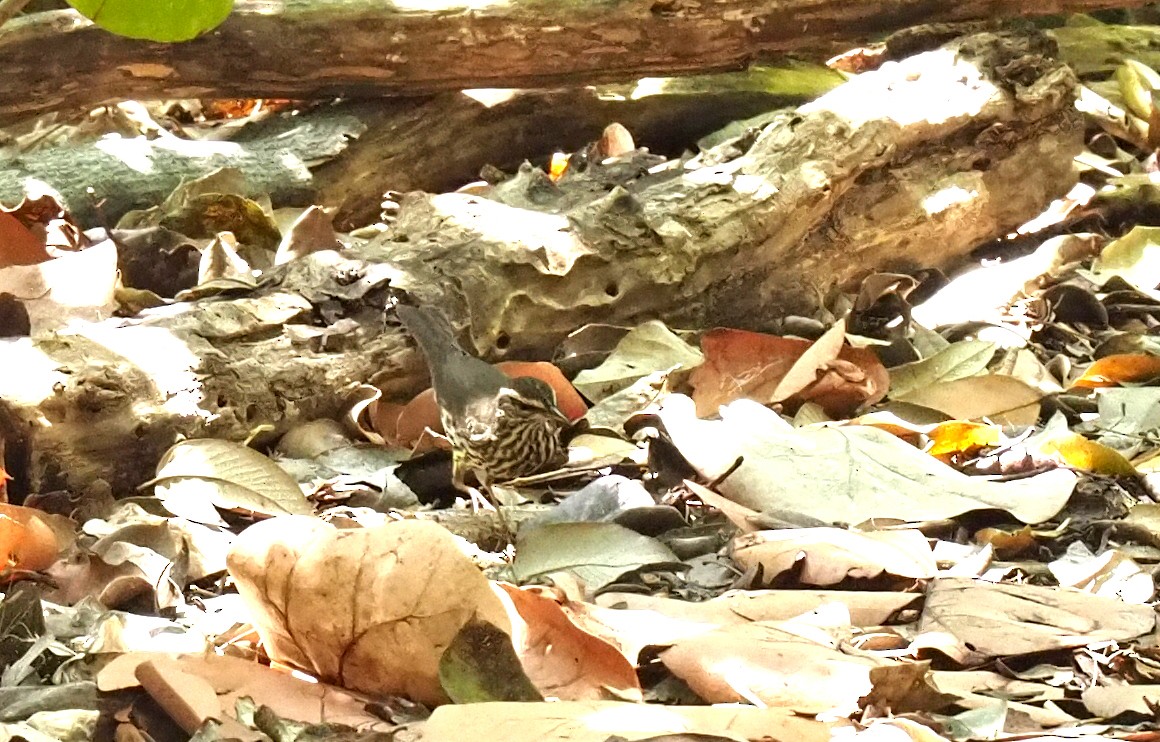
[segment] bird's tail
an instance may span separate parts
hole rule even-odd
[[[450,356],[462,353],[450,324],[441,311],[432,307],[419,307],[399,304],[396,308],[397,315],[405,327],[418,343],[432,366],[438,366]]]

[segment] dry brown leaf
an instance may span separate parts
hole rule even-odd
[[[987,418],[997,423],[1007,425],[1032,425],[1037,421],[1039,413],[1039,403],[1044,393],[1013,377],[996,374],[989,374],[944,382],[917,389],[900,398],[901,401],[937,410],[957,420],[972,420]]]
[[[876,626],[886,623],[899,611],[921,601],[920,594],[892,592],[803,590],[755,590],[733,591],[707,601],[692,602],[642,594],[607,592],[597,597],[598,606],[621,609],[596,613],[602,621],[609,614],[641,614],[641,622],[647,622],[651,616],[660,615],[692,624],[710,627],[764,620],[789,619],[815,610],[826,603],[838,603],[846,606],[854,626]],[[654,638],[664,632],[654,632]]]
[[[1081,646],[1109,640],[1127,642],[1155,629],[1155,612],[1150,607],[1125,603],[1119,600],[1071,591],[1024,584],[1009,585],[954,578],[931,582],[919,627],[920,634],[911,646],[915,649],[927,647],[939,650],[961,664],[975,665],[997,656],[1005,657]]]
[[[336,234],[333,226],[334,210],[314,205],[304,210],[294,222],[282,239],[275,254],[274,265],[281,265],[314,252],[325,250],[340,250],[343,246]]]
[[[873,690],[862,701],[863,706],[889,710],[894,713],[918,711],[933,711],[946,707],[955,701],[954,696],[940,692],[933,682],[929,662],[909,662],[892,664],[872,669],[870,674]]]
[[[844,346],[840,325],[815,343],[797,338],[780,337],[732,329],[717,329],[706,334],[701,340],[706,362],[693,370],[689,378],[699,417],[714,415],[720,406],[741,398],[749,398],[764,404],[780,401],[790,414],[808,400],[817,403],[833,418],[847,417],[860,406],[877,401],[885,395],[889,382],[889,374],[871,351]]]
[[[709,621],[700,622],[649,610],[632,610],[606,608],[581,601],[569,601],[564,608],[571,620],[593,634],[600,636],[617,647],[621,654],[634,666],[639,663],[642,650],[650,646],[669,646],[677,641],[710,632],[720,627],[721,623]],[[686,603],[686,601],[669,600],[673,603]]]
[[[850,726],[845,720],[827,723],[801,717],[785,709],[741,707],[670,706],[607,702],[518,703],[486,703],[441,706],[422,726],[423,742],[463,742],[466,730],[487,730],[487,738],[509,742],[602,742],[614,734],[630,741],[666,734],[689,734],[720,735],[732,739],[774,739],[798,742],[830,742],[835,728]]]
[[[61,327],[73,319],[83,319],[95,322],[110,317],[118,306],[115,296],[115,289],[118,279],[118,249],[112,240],[106,240],[82,251],[65,253],[60,257],[34,265],[0,268],[0,293],[9,293],[21,300],[31,322],[32,334]]]
[[[678,642],[660,655],[660,659],[673,674],[685,681],[701,698],[710,703],[750,703],[790,709],[803,714],[837,713],[848,714],[858,709],[858,700],[871,692],[870,670],[888,663],[867,657],[846,655],[831,647],[801,637],[771,624],[758,622],[729,627]]]
[[[1038,523],[1059,513],[1071,495],[1077,476],[1061,468],[1021,480],[1000,483],[967,476],[936,460],[886,432],[865,426],[792,428],[773,412],[749,400],[738,400],[722,409],[722,421],[696,419],[690,399],[675,393],[666,398],[659,413],[673,442],[703,478],[712,480],[731,472],[717,488],[723,495],[752,509],[768,512],[792,512],[827,522],[857,523],[874,518],[894,518],[911,521],[951,517],[973,510],[996,508],[1006,510],[1025,522]]]
[[[226,560],[271,658],[300,667],[326,681],[369,693],[405,695],[421,702],[437,704],[447,700],[438,680],[438,661],[460,628],[473,617],[488,621],[510,634],[513,628],[504,607],[486,579],[445,529],[431,522],[401,521],[370,529],[339,530],[308,516],[278,517],[252,526],[239,535]]]
[[[760,513],[730,500],[715,492],[691,480],[685,480],[684,485],[705,504],[719,510],[742,533],[750,533],[760,530],[756,524]]]
[[[385,732],[389,726],[366,710],[368,699],[331,685],[303,680],[281,671],[241,658],[209,654],[173,655],[149,652],[133,652],[117,656],[97,674],[97,686],[104,693],[138,686],[137,669],[142,663],[168,658],[184,673],[198,677],[209,683],[218,697],[221,710],[228,716],[232,715],[235,701],[248,696],[257,704],[267,706],[279,716],[307,723],[334,723],[369,728],[380,726]]]
[[[1155,714],[1154,709],[1160,701],[1160,685],[1152,684],[1134,685],[1098,686],[1085,689],[1081,696],[1082,702],[1092,714],[1105,718],[1111,718],[1127,711],[1153,718]]]
[[[176,661],[166,658],[158,658],[142,662],[136,668],[135,673],[138,680],[151,697],[167,714],[171,719],[187,733],[192,734],[207,720],[222,717],[222,709],[212,686],[202,678],[192,673],[186,673]]]
[[[1065,554],[1048,565],[1049,570],[1061,586],[1076,588],[1092,594],[1117,598],[1128,603],[1142,604],[1151,601],[1155,594],[1155,585],[1151,572],[1145,570],[1125,553],[1116,549],[1108,549],[1096,556],[1081,542],[1073,542],[1068,548]]]
[[[834,528],[801,528],[772,531],[764,531],[738,536],[733,543],[733,558],[746,570],[761,567],[767,580],[796,567],[800,568],[800,580],[807,585],[834,585],[848,578],[872,578],[884,573],[916,579],[925,579],[935,576],[937,568],[929,543],[921,532],[912,530],[857,532]]]
[[[32,265],[51,259],[45,248],[44,236],[35,234],[8,211],[0,209],[0,268],[18,265]]]

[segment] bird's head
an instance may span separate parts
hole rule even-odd
[[[535,404],[548,409],[556,408],[556,396],[552,387],[547,383],[537,378],[524,376],[511,379],[510,388],[529,403]]]

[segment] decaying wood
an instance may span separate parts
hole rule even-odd
[[[336,227],[345,230],[377,220],[385,190],[445,192],[477,179],[484,164],[514,170],[524,159],[545,157],[557,148],[572,151],[598,138],[602,129],[613,120],[626,124],[644,147],[679,153],[685,145],[727,124],[785,104],[785,97],[741,88],[734,79],[698,78],[706,89],[700,93],[688,86],[635,99],[607,99],[590,89],[514,92],[510,100],[489,106],[463,94],[445,94],[426,99],[354,102],[316,108],[296,116],[284,115],[252,124],[232,141],[188,141],[174,138],[111,140],[47,148],[11,158],[0,158],[0,203],[19,204],[29,183],[46,183],[55,189],[81,225],[114,224],[129,210],[149,208],[163,201],[181,181],[202,177],[219,168],[232,166],[244,175],[249,197],[269,196],[275,207],[319,204],[336,208]]]
[[[657,152],[679,153],[698,139],[731,123],[787,104],[786,98],[746,88],[732,75],[691,78],[695,83],[639,97],[613,97],[589,88],[555,91],[519,91],[509,100],[489,107],[461,94],[437,96],[418,105],[392,103],[390,113],[381,115],[372,111],[382,104],[352,104],[350,108],[368,128],[340,157],[321,165],[314,171],[315,202],[337,208],[336,225],[340,230],[377,220],[385,190],[445,192],[477,179],[484,164],[514,171],[524,159],[543,159],[553,151],[573,152],[598,139],[604,127],[615,120],[629,128],[638,144]]]
[[[70,10],[14,18],[0,32],[0,79],[21,84],[0,86],[0,123],[66,108],[90,107],[108,100],[189,97],[268,97],[315,98],[417,94],[473,88],[526,88],[567,87],[643,77],[741,69],[764,55],[807,49],[814,53],[914,24],[965,21],[1142,5],[1144,0],[906,0],[851,2],[847,0],[717,0],[711,3],[676,0],[618,0],[596,3],[585,0],[514,0],[510,2],[416,8],[366,0],[290,0],[275,4],[258,0],[242,0],[224,24],[195,41],[179,44],[159,44],[117,38],[95,27]]]
[[[353,385],[364,381],[391,389],[415,383],[422,364],[387,309],[391,293],[403,288],[472,325],[472,339],[482,351],[541,352],[585,322],[628,322],[657,317],[675,325],[761,327],[788,312],[814,309],[826,291],[874,270],[950,264],[979,242],[1009,232],[1075,183],[1071,160],[1081,147],[1082,123],[1074,109],[1075,77],[1068,68],[1042,55],[1050,47],[1042,36],[1031,39],[981,35],[864,75],[776,121],[755,136],[711,149],[702,160],[647,175],[585,200],[528,172],[497,188],[498,201],[464,194],[410,195],[392,232],[355,250],[317,253],[284,266],[256,293],[169,307],[123,324],[111,321],[55,335],[5,343],[6,367],[22,373],[0,375],[0,406],[10,454],[23,457],[24,486],[39,490],[76,486],[101,476],[122,493],[149,477],[158,455],[177,435],[243,438],[255,425],[270,423],[280,430],[305,419],[339,414]],[[350,319],[313,342],[288,325],[332,323]],[[540,212],[509,205],[539,203]]]
[[[974,245],[1011,231],[1076,182],[1071,160],[1081,147],[1082,123],[1072,104],[1076,79],[1069,69],[1040,55],[1051,45],[1041,37],[1032,43],[984,34],[860,77],[767,127],[743,156],[609,193],[558,214],[516,211],[490,201],[459,195],[417,195],[401,210],[397,232],[363,252],[374,259],[388,260],[403,273],[394,283],[469,320],[477,350],[547,351],[566,333],[588,322],[627,322],[656,317],[695,328],[716,325],[761,328],[787,313],[815,310],[828,292],[872,271],[951,265]],[[550,208],[551,194],[532,182],[527,202]]]
[[[128,211],[149,208],[163,202],[182,181],[197,179],[225,166],[242,172],[248,190],[242,194],[250,197],[269,196],[274,203],[285,206],[314,204],[315,189],[310,168],[313,163],[337,156],[366,127],[357,116],[327,107],[308,117],[267,121],[239,142],[217,141],[193,141],[172,137],[149,140],[142,137],[124,139],[108,138],[81,144],[56,146],[11,157],[0,157],[0,203],[18,204],[32,185],[46,184],[55,190],[80,224],[112,226]]]

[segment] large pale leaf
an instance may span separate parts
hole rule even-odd
[[[931,584],[919,626],[920,634],[912,647],[934,647],[962,664],[976,665],[995,657],[1037,653],[1084,646],[1110,641],[1129,641],[1155,630],[1156,616],[1151,606],[1129,604],[1114,598],[1091,595],[1075,591],[1024,584],[994,584],[958,578],[938,580]]]
[[[723,495],[754,510],[796,512],[827,522],[857,523],[872,518],[896,518],[911,521],[952,517],[975,509],[1004,509],[1024,522],[1037,523],[1052,517],[1066,504],[1077,478],[1070,471],[1057,470],[1020,480],[999,483],[964,475],[884,431],[870,427],[791,429],[774,413],[752,401],[740,400],[722,408],[722,421],[696,420],[691,400],[678,394],[668,398],[661,412],[667,431],[686,458],[709,480],[718,478],[743,456],[743,463],[718,487]]]
[[[1145,291],[1155,289],[1160,283],[1160,227],[1135,226],[1129,233],[1107,245],[1093,264],[1092,271],[1098,279],[1106,280],[1112,276],[1119,276],[1135,286]]]
[[[215,439],[198,439],[180,442],[169,449],[158,463],[157,474],[152,483],[164,488],[166,498],[205,497],[219,508],[231,510],[246,510],[269,515],[292,514],[308,514],[314,511],[294,479],[269,458],[250,448],[235,442]]]

